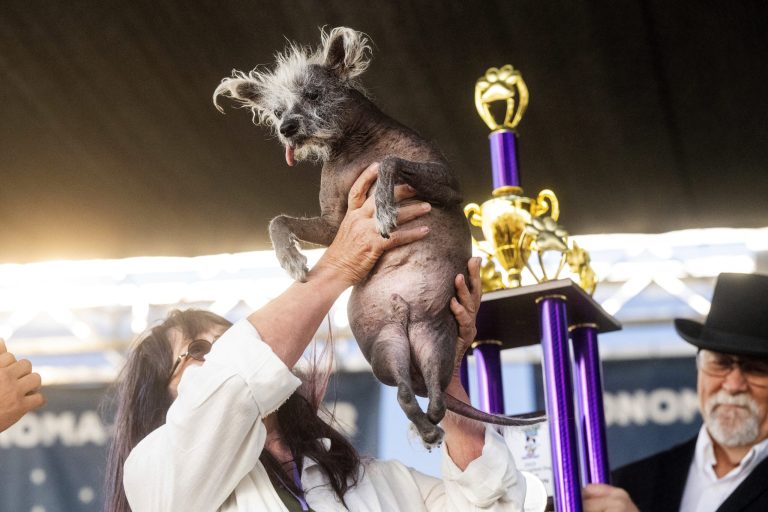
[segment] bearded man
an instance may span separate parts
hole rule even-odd
[[[768,511],[768,276],[753,274],[721,274],[717,279],[710,311],[704,323],[681,319],[675,319],[675,327],[681,337],[698,348],[697,356],[699,405],[704,423],[697,437],[668,450],[618,469],[613,475],[614,486],[599,484],[587,485],[583,494],[585,512],[609,511],[614,512],[646,511],[651,512],[725,512]]]

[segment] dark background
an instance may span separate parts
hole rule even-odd
[[[762,1],[515,1],[507,0],[419,2],[301,1],[13,1],[0,5],[0,262],[23,262],[54,258],[116,258],[140,255],[194,255],[270,248],[265,226],[276,213],[316,214],[319,172],[308,163],[288,169],[280,146],[244,112],[228,108],[221,116],[210,103],[214,87],[235,68],[245,70],[271,61],[288,39],[316,46],[321,26],[347,25],[368,33],[374,42],[374,61],[362,81],[383,110],[440,144],[460,177],[467,201],[485,201],[491,189],[487,129],[473,109],[473,85],[488,67],[510,63],[521,70],[532,96],[519,131],[523,186],[530,196],[549,186],[559,194],[563,225],[573,234],[608,232],[659,232],[692,227],[755,227],[768,225],[768,142],[768,110],[765,95],[768,72],[768,4]]]

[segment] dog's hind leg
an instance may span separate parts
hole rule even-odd
[[[385,384],[397,386],[398,390],[397,395],[400,406],[418,431],[425,444],[430,447],[441,442],[444,432],[424,412],[419,405],[412,385],[411,364],[411,346],[407,335],[408,313],[408,306],[400,295],[394,294],[391,297],[391,322],[385,325],[379,332],[372,345],[370,361],[375,377]]]
[[[412,324],[409,329],[409,336],[412,346],[414,362],[421,372],[429,399],[429,404],[427,410],[427,416],[432,423],[437,424],[443,419],[446,411],[446,404],[443,390],[447,387],[451,379],[457,338],[456,330],[439,329],[433,321]],[[442,325],[450,325],[446,323]]]

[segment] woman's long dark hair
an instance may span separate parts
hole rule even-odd
[[[123,486],[123,466],[131,450],[149,433],[165,423],[166,415],[173,400],[167,387],[173,356],[168,335],[172,328],[179,328],[186,339],[194,339],[215,326],[229,327],[231,322],[215,314],[201,310],[174,310],[163,323],[153,328],[132,349],[116,383],[115,404],[114,435],[108,451],[105,487],[105,512],[130,512]],[[338,498],[344,503],[344,493],[357,483],[360,461],[358,453],[348,440],[317,415],[327,374],[321,377],[315,365],[311,365],[305,384],[276,411],[281,438],[299,463],[305,457],[315,460],[329,478],[330,484]],[[282,467],[280,462],[265,449],[259,457],[273,482],[280,482],[296,494],[300,491]],[[330,449],[325,448],[321,438],[330,438]]]

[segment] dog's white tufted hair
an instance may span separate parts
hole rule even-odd
[[[225,112],[218,102],[219,95],[229,97],[252,111],[254,124],[275,125],[276,120],[273,114],[275,104],[291,104],[294,100],[294,91],[308,85],[309,75],[308,70],[311,65],[325,66],[333,70],[346,86],[366,94],[362,87],[355,79],[369,67],[371,50],[368,37],[364,34],[346,27],[335,27],[328,32],[321,27],[321,46],[314,51],[309,47],[290,42],[284,50],[275,54],[275,65],[271,70],[265,66],[258,66],[249,72],[233,70],[231,77],[224,78],[213,94],[213,103],[220,112]]]

